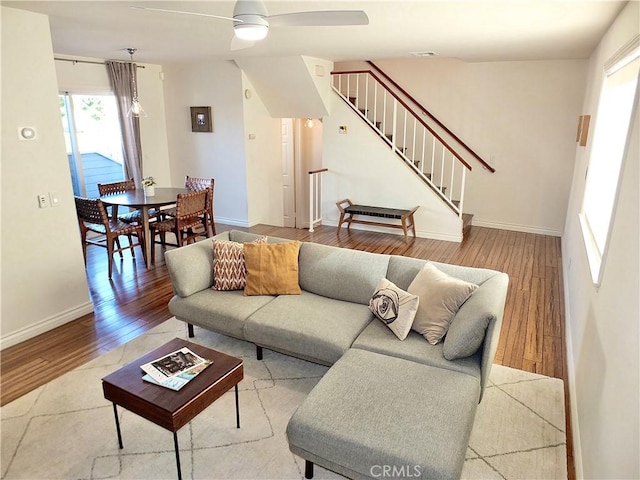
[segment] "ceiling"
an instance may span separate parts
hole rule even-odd
[[[127,47],[138,48],[134,60],[144,63],[166,64],[257,56],[305,55],[334,61],[400,58],[408,58],[412,52],[433,51],[441,57],[455,57],[472,62],[587,58],[626,2],[610,0],[526,0],[310,1],[265,1],[269,15],[300,11],[353,9],[366,11],[370,21],[368,26],[330,27],[272,27],[267,38],[250,48],[231,50],[232,22],[218,19],[133,9],[131,5],[232,16],[234,1],[2,1],[1,5],[49,15],[54,52],[58,54],[107,59],[128,59]]]

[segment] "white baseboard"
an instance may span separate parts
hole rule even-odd
[[[94,311],[94,306],[90,301],[82,304],[48,318],[0,338],[0,350],[30,339],[38,335],[46,332],[54,328],[69,322]]]
[[[537,234],[561,237],[562,235],[562,231],[558,230],[525,225],[479,220],[474,217],[472,221],[472,226],[491,228],[514,231]]]
[[[563,250],[562,254],[563,272],[563,284],[565,311],[565,339],[567,370],[569,393],[570,412],[565,412],[565,415],[569,414],[571,417],[571,423],[573,446],[573,455],[575,470],[575,478],[579,479],[584,478],[583,471],[579,423],[577,403],[575,365],[573,361],[574,355],[574,351],[572,339],[569,328],[570,323],[570,304],[568,296],[569,288],[567,277],[569,271],[569,267],[564,261],[568,256]]]
[[[454,242],[458,243],[462,242],[462,234],[451,234],[432,232],[416,229],[416,237],[423,238],[446,241]],[[402,230],[395,228],[389,228],[369,225],[357,224],[352,224],[350,228],[365,231],[371,231],[399,235],[403,235]],[[336,221],[322,219],[322,225],[337,227],[338,222]],[[346,227],[344,224],[342,229],[346,231]],[[413,235],[409,233],[408,235],[410,239]]]
[[[215,216],[215,220],[214,218],[215,223],[219,223],[227,225],[242,227],[249,227],[250,225],[248,221],[234,219],[223,217]]]

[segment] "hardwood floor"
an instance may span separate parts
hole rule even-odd
[[[560,238],[519,232],[473,227],[461,244],[427,239],[411,239],[406,244],[402,236],[354,230],[348,233],[344,228],[337,236],[335,227],[321,226],[312,234],[306,230],[258,225],[244,230],[251,232],[379,253],[402,255],[461,265],[495,269],[509,273],[510,279],[504,318],[495,363],[565,380],[565,409],[567,421],[567,444],[569,479],[575,478],[572,451],[570,417],[564,334],[565,322]],[[135,261],[125,252],[124,261],[115,260],[112,282],[107,279],[107,261],[104,249],[91,247],[88,252],[87,277],[95,312],[20,344],[4,349],[0,358],[1,374],[1,405],[5,404],[63,374],[134,338],[171,317],[167,304],[173,293],[167,270],[159,253],[155,268],[146,270],[139,250]],[[237,227],[216,224],[218,232]]]

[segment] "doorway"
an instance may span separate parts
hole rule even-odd
[[[322,167],[322,149],[323,127],[321,119],[295,119],[287,118],[282,120],[283,204],[284,215],[283,220],[283,226],[305,229],[309,227],[309,180],[308,172]]]
[[[283,226],[296,228],[296,199],[295,160],[294,121],[290,118],[281,119],[282,151],[282,166],[283,188]]]
[[[82,95],[65,92],[59,95],[60,110],[74,195],[90,198],[99,198],[97,184],[124,181],[123,147],[116,100],[114,95]]]

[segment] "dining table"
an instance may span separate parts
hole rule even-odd
[[[103,204],[107,206],[122,206],[141,210],[144,235],[144,247],[147,268],[151,268],[151,249],[153,245],[153,240],[150,235],[149,218],[149,211],[152,209],[158,209],[165,206],[176,205],[178,194],[184,194],[192,192],[185,188],[174,188],[156,187],[154,195],[150,196],[145,194],[144,189],[136,189],[116,194],[106,195],[99,197]]]

